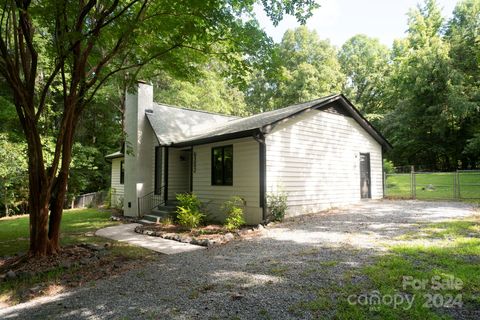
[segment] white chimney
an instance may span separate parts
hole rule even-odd
[[[145,113],[146,110],[151,110],[153,103],[153,86],[143,82],[138,82],[134,92],[126,94],[125,109],[125,131],[126,135],[125,144],[125,169],[124,192],[124,215],[135,217],[139,215],[138,208],[138,198],[145,195],[153,190],[152,181],[152,171],[148,169],[153,167],[154,136],[151,132],[151,128]]]

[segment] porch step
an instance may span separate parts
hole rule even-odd
[[[154,222],[147,220],[143,219],[138,221],[141,223],[144,224],[154,224]]]
[[[169,218],[175,215],[177,202],[169,202],[169,204],[165,206],[160,206],[151,210],[151,213],[144,216],[142,220],[139,221],[146,224],[158,223],[161,219],[165,218]]]

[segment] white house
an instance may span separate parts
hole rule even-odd
[[[232,196],[241,196],[245,201],[246,223],[257,224],[267,219],[266,195],[270,193],[283,192],[288,195],[288,216],[303,214],[359,201],[364,198],[383,198],[382,151],[391,147],[384,137],[375,129],[343,95],[334,95],[272,111],[243,118],[222,115],[153,103],[153,86],[139,82],[136,94],[127,94],[125,122],[126,141],[124,150],[105,157],[112,162],[112,201],[124,207],[124,215],[134,217],[149,216],[154,208],[165,206],[174,201],[177,193],[193,192],[206,204],[209,212],[218,219],[222,219],[221,205]]]

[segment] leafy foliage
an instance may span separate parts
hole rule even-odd
[[[228,200],[223,204],[222,209],[227,216],[224,225],[228,230],[234,230],[238,229],[245,224],[244,212],[245,202],[241,197],[235,196]]]
[[[179,224],[184,227],[188,229],[196,228],[201,224],[205,214],[201,213],[201,209],[202,203],[195,194],[183,193],[185,194],[177,194],[176,198],[178,202],[177,209],[177,219]]]
[[[288,201],[288,195],[284,192],[276,192],[278,193],[273,193],[267,194],[267,204],[271,218],[274,221],[281,221],[285,218],[286,211],[288,208],[287,199]]]
[[[6,134],[0,133],[0,153],[1,157],[0,176],[0,201],[4,207],[4,213],[6,216],[17,213],[22,213],[24,208],[26,207],[26,199],[28,196],[28,189],[27,160],[25,154],[25,147],[23,144],[19,143],[10,142]]]
[[[337,55],[343,71],[347,78],[343,92],[363,113],[367,119],[374,122],[383,118],[384,111],[384,96],[389,67],[388,63],[389,59],[389,50],[376,39],[370,38],[364,35],[355,35],[344,43]]]
[[[251,76],[246,99],[250,105],[260,107],[260,110],[253,110],[254,112],[270,110],[296,103],[303,102],[331,94],[340,92],[345,78],[340,69],[340,65],[336,56],[336,49],[326,40],[321,40],[315,31],[308,30],[305,26],[286,31],[280,44],[276,46],[270,59],[266,65],[267,69],[258,71]]]
[[[478,102],[470,101],[470,97],[464,93],[462,74],[456,67],[450,55],[450,46],[447,38],[442,36],[443,19],[435,1],[427,0],[425,5],[409,12],[409,27],[407,39],[394,43],[393,60],[388,97],[392,110],[386,114],[383,124],[386,134],[394,146],[389,156],[397,165],[416,164],[427,164],[433,169],[451,169],[460,166],[465,168],[476,164],[463,153],[469,135],[466,130],[469,126],[469,117],[478,117]]]

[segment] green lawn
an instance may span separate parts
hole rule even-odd
[[[480,307],[480,217],[476,216],[468,219],[429,224],[419,230],[397,238],[401,244],[389,247],[387,252],[374,259],[372,263],[361,268],[345,273],[343,281],[327,286],[322,286],[316,293],[316,299],[295,304],[290,310],[295,314],[300,311],[308,311],[320,318],[343,319],[450,319],[455,318],[474,319]],[[412,280],[423,281],[426,285],[412,286]],[[462,283],[457,288],[455,282],[458,278]],[[408,282],[404,282],[404,277],[411,277]],[[380,301],[372,297],[380,297]],[[459,309],[463,315],[459,316]],[[407,297],[411,303],[406,302]],[[396,298],[397,304],[393,304]],[[329,315],[324,317],[319,315]]]
[[[97,209],[76,209],[72,210],[65,210],[62,220],[61,231],[61,245],[86,242],[97,242],[98,238],[90,236],[86,236],[85,234],[107,226],[119,223],[110,221],[111,212],[107,211],[101,211]],[[4,218],[0,220],[0,257],[13,255],[17,253],[24,253],[28,250],[29,242],[29,223],[28,216],[22,216],[20,217]]]
[[[454,184],[455,178],[455,173],[417,173],[415,176],[416,186],[415,191],[417,199],[455,199],[455,190]],[[393,197],[407,198],[411,197],[411,174],[395,174],[387,176],[386,185],[386,196]],[[458,174],[459,184],[459,190],[456,192],[460,194],[460,199],[480,199],[480,172],[476,172],[470,173],[462,172]]]
[[[49,288],[56,288],[73,287],[102,278],[108,277],[126,270],[137,263],[144,263],[155,258],[155,253],[146,249],[94,236],[93,232],[101,228],[117,224],[119,223],[110,220],[111,212],[95,209],[83,209],[79,210],[66,210],[62,219],[61,232],[61,245],[65,245],[85,243],[95,243],[101,246],[109,244],[104,255],[98,256],[99,260],[93,259],[84,265],[77,260],[70,266],[63,266],[55,264],[55,260],[51,260],[52,264],[50,269],[26,275],[0,282],[0,304],[5,303],[9,305],[13,305],[23,301],[27,301],[37,296],[50,294]],[[28,249],[29,240],[28,223],[28,216],[0,219],[0,257],[11,256],[17,253],[25,253]],[[30,290],[36,287],[42,289],[37,294],[31,295]],[[24,263],[28,263],[28,259]]]
[[[418,232],[401,238],[412,241],[405,244],[393,246],[388,254],[378,259],[376,263],[363,270],[372,282],[372,288],[379,290],[381,294],[392,294],[399,293],[414,296],[415,300],[410,311],[402,308],[393,309],[387,306],[382,306],[373,313],[383,318],[436,319],[450,318],[447,313],[448,308],[435,307],[425,308],[429,303],[429,295],[437,295],[435,302],[438,306],[443,298],[443,303],[447,303],[450,296],[458,298],[456,302],[461,302],[465,311],[471,315],[480,308],[480,258],[480,217],[463,220],[430,224]],[[428,281],[424,287],[418,288],[407,285],[404,289],[403,282],[403,276],[410,276],[416,279]],[[437,282],[450,281],[449,279],[460,279],[462,283],[458,288],[448,285],[440,289],[432,282],[432,277],[437,277]]]

